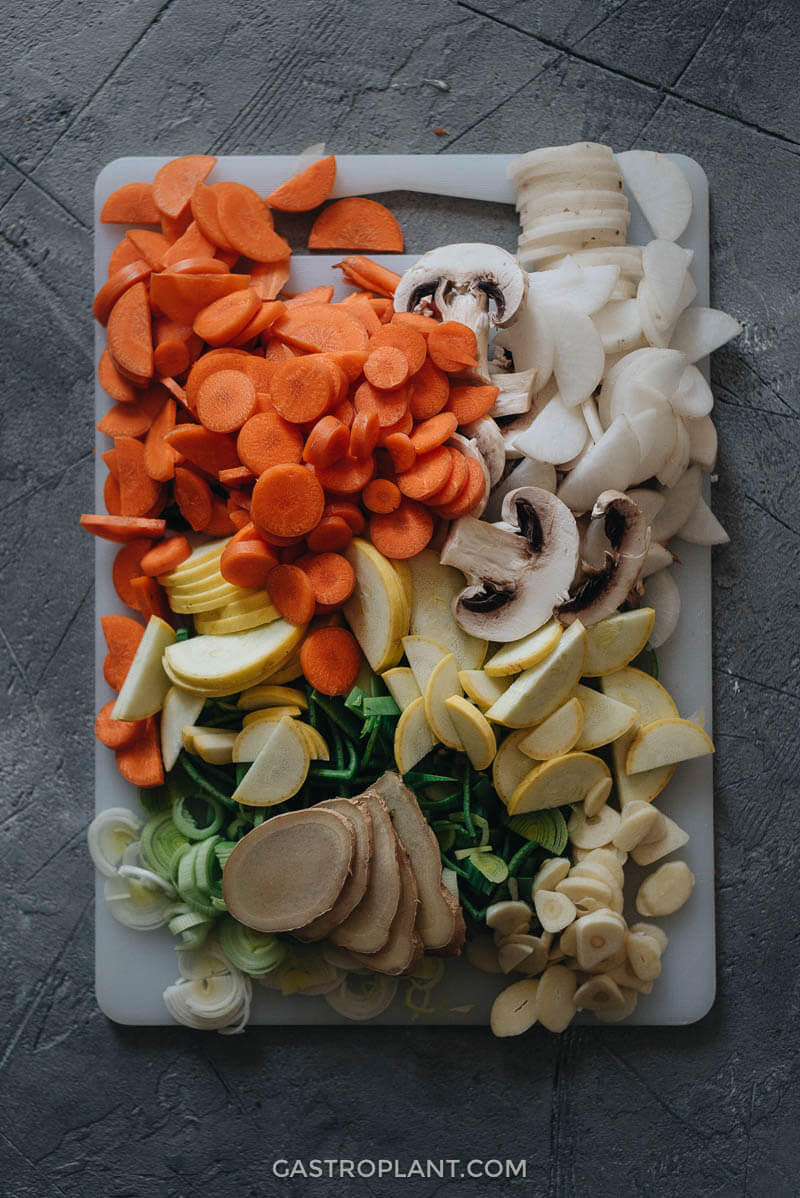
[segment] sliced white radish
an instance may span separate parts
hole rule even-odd
[[[574,252],[572,256],[581,266],[594,265],[619,265],[621,277],[627,277],[637,282],[643,272],[642,260],[643,252],[642,246],[624,245],[622,246],[593,247]],[[540,268],[545,269],[552,269],[558,264],[545,261]]]
[[[598,401],[598,410],[602,422],[606,428],[613,418],[611,414],[615,394],[620,388],[629,386],[633,381],[651,387],[662,394],[665,398],[670,399],[677,386],[686,364],[685,356],[675,349],[647,347],[633,351],[617,361],[607,372]]]
[[[503,500],[510,491],[525,486],[534,486],[554,493],[556,488],[556,471],[552,464],[540,462],[531,458],[523,457],[503,480],[494,487],[484,514],[483,518],[492,522],[500,521]]]
[[[532,369],[536,371],[536,387],[539,391],[547,382],[552,372],[554,357],[554,343],[549,322],[544,311],[529,294],[521,310],[511,325],[502,331],[502,337],[498,336],[500,343],[509,349],[513,358],[515,372],[523,372]]]
[[[646,581],[643,602],[655,610],[655,620],[648,640],[654,649],[664,644],[674,633],[680,614],[681,602],[679,589],[670,569],[664,569],[651,575]]]
[[[639,444],[640,462],[631,480],[634,483],[640,483],[654,476],[658,476],[673,453],[678,435],[678,421],[668,403],[663,401],[630,417],[630,423]]]
[[[682,248],[672,241],[656,239],[644,246],[643,257],[644,278],[664,324],[669,325],[676,320],[681,310],[682,299],[685,283],[693,258],[693,251]]]
[[[698,419],[684,419],[689,436],[690,444],[690,461],[698,464],[708,471],[712,471],[716,463],[718,443],[718,438],[716,428],[710,416],[706,415]]]
[[[686,471],[690,461],[690,450],[689,435],[682,420],[678,417],[675,421],[676,438],[673,447],[667,459],[663,465],[656,473],[657,480],[665,487],[674,487]]]
[[[725,544],[731,540],[729,536],[709,507],[701,497],[691,515],[678,531],[677,536],[686,542],[707,546]]]
[[[609,302],[630,299],[636,297],[637,287],[633,280],[621,277],[617,282],[609,298]]]
[[[144,821],[126,808],[110,808],[101,812],[92,820],[87,831],[87,838],[90,857],[98,871],[106,877],[115,876],[129,846],[137,842]]]
[[[507,170],[508,177],[518,186],[522,180],[567,170],[582,175],[599,163],[604,170],[614,170],[613,154],[610,147],[602,143],[586,141],[551,147],[541,147],[518,156],[509,163]]]
[[[592,315],[607,304],[619,277],[619,267],[611,265],[582,267],[571,258],[567,258],[563,264],[555,270],[535,272],[529,275],[529,282],[533,292],[534,300],[549,304],[565,304],[586,315]]]
[[[690,516],[695,507],[700,496],[702,481],[702,473],[697,465],[689,467],[676,484],[664,493],[664,505],[652,523],[651,540],[666,544]]]
[[[615,388],[610,406],[610,416],[612,421],[622,414],[631,418],[639,413],[659,408],[669,407],[668,401],[662,392],[650,385],[637,380],[635,373],[631,372],[620,380],[619,385]]]
[[[692,210],[692,193],[688,180],[679,166],[665,155],[647,150],[629,150],[616,155],[616,162],[623,175],[626,187],[636,201],[655,236],[660,239],[675,241],[681,236],[689,221]]]
[[[714,404],[714,396],[708,383],[703,375],[695,365],[688,365],[682,374],[677,388],[671,397],[672,406],[680,415],[693,420],[701,418],[711,412]]]
[[[625,353],[638,347],[642,337],[642,327],[637,299],[633,298],[610,302],[594,314],[593,320],[600,337],[606,355]]]
[[[686,308],[679,318],[671,339],[671,347],[684,353],[688,363],[693,363],[706,356],[741,333],[743,326],[733,317],[719,310],[705,307]]]
[[[515,445],[519,452],[537,461],[556,465],[567,462],[579,454],[586,444],[589,437],[585,419],[580,408],[567,408],[559,395],[555,395],[534,420],[528,429],[515,437]]]
[[[591,446],[577,466],[566,477],[556,493],[574,512],[588,511],[602,492],[610,488],[625,490],[631,483],[637,471],[639,460],[639,448],[637,438],[627,417],[621,416],[611,424],[599,441]]]
[[[593,398],[590,397],[581,404],[581,409],[583,413],[590,436],[593,442],[597,441],[602,437],[604,430],[598,416],[596,404]]]
[[[628,495],[640,508],[651,527],[656,517],[663,507],[666,501],[662,492],[649,488],[635,488],[628,491]]]
[[[657,542],[650,544],[639,578],[644,579],[659,571],[670,567],[674,561],[673,554],[664,546]]]

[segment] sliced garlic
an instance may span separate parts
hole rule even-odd
[[[657,822],[660,812],[649,803],[639,800],[634,800],[627,804],[621,815],[620,824],[613,838],[615,846],[627,852],[631,851],[649,835]]]
[[[517,971],[529,976],[535,976],[541,973],[548,963],[548,953],[552,940],[552,934],[546,932],[541,938],[530,935],[522,935],[510,937],[507,943],[511,947],[517,946],[528,949],[528,953],[515,967]]]
[[[623,853],[613,845],[608,845],[592,850],[576,850],[574,855],[576,864],[585,865],[592,865],[596,864],[605,867],[615,878],[618,886],[623,887],[624,883],[624,876],[623,867],[627,858],[627,853]]]
[[[495,1036],[502,1037],[521,1035],[537,1022],[537,996],[539,980],[531,978],[525,978],[514,983],[502,991],[494,1001],[490,1016],[490,1027]]]
[[[577,1010],[607,1011],[617,1009],[623,1006],[625,1001],[623,995],[615,981],[607,975],[598,975],[583,983],[576,991],[574,997],[575,1006]]]
[[[539,890],[534,895],[534,901],[536,913],[543,928],[546,932],[557,933],[574,921],[577,913],[575,906],[568,896],[555,891]]]
[[[570,874],[566,879],[559,883],[556,889],[559,894],[566,895],[580,912],[587,913],[610,905],[613,895],[612,887],[595,878]]]
[[[633,851],[632,855],[636,864],[644,866],[651,864],[672,852],[684,846],[689,840],[689,835],[668,817],[663,816],[666,829],[662,838],[654,842],[640,843]]]
[[[574,995],[577,987],[577,978],[573,971],[559,964],[551,964],[545,971],[539,980],[536,998],[536,1013],[539,1020],[551,1032],[563,1032],[575,1015]]]
[[[564,956],[571,957],[576,957],[576,923],[574,922],[564,929],[561,933],[559,941],[559,947]]]
[[[627,956],[632,970],[641,980],[652,981],[659,977],[662,969],[660,948],[656,940],[646,934],[629,932],[626,938],[626,946]]]
[[[593,974],[602,974],[609,973],[617,968],[628,964],[627,953],[624,940],[619,949],[613,954],[606,957],[599,961],[589,970],[583,971]]]
[[[601,909],[580,917],[576,925],[576,956],[582,969],[591,970],[596,964],[617,952],[623,944],[626,932],[625,920],[617,913],[609,909]]]
[[[635,903],[638,913],[647,916],[660,916],[672,914],[683,906],[690,896],[695,884],[694,876],[686,863],[682,861],[674,861],[661,866],[644,880],[637,893]]]
[[[503,935],[507,935],[516,932],[527,931],[530,926],[532,915],[531,907],[526,903],[519,901],[504,901],[488,906],[486,914],[486,922],[489,927]]]
[[[667,829],[667,825],[666,818],[661,811],[656,811],[656,817],[650,830],[641,840],[639,844],[646,845],[653,844],[661,839],[666,835]]]
[[[597,815],[587,818],[580,807],[576,808],[569,822],[568,827],[570,841],[579,848],[592,849],[604,846],[613,840],[620,822],[620,814],[606,804],[602,807]]]
[[[611,776],[603,778],[590,788],[584,798],[584,813],[586,817],[593,818],[598,814],[610,795],[613,783]]]
[[[651,993],[653,989],[653,981],[646,981],[638,977],[630,967],[626,954],[626,960],[605,970],[617,983],[622,989],[629,988],[646,995]]]
[[[642,933],[649,936],[657,942],[661,956],[665,952],[668,946],[669,940],[665,931],[658,925],[646,922],[639,922],[630,926],[630,932],[634,934]]]
[[[638,1000],[638,995],[636,991],[632,989],[621,989],[623,1000],[623,1006],[614,1008],[610,1010],[596,1011],[597,1017],[604,1022],[611,1023],[621,1022],[635,1011]]]
[[[501,971],[506,974],[515,970],[533,954],[533,947],[520,943],[505,942],[498,950],[498,961]]]
[[[476,968],[488,974],[497,974],[503,972],[498,959],[498,950],[491,937],[486,936],[480,936],[468,941],[465,952],[468,961]]]
[[[559,857],[546,860],[534,876],[532,889],[534,895],[539,889],[554,890],[557,884],[566,877],[570,870],[570,862],[568,858]]]

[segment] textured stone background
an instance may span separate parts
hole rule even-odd
[[[0,556],[0,832],[3,962],[0,971],[0,1189],[6,1198],[360,1194],[524,1193],[564,1198],[796,1194],[800,1192],[797,891],[798,565],[798,260],[796,215],[800,181],[800,94],[796,84],[800,7],[794,0],[320,0],[269,2],[30,0],[3,6],[1,219],[3,363]],[[713,361],[721,453],[714,504],[733,538],[714,563],[720,998],[708,1018],[688,1029],[576,1029],[558,1040],[538,1031],[517,1042],[496,1042],[481,1030],[263,1029],[233,1040],[170,1029],[137,1030],[113,1026],[95,1008],[92,985],[92,876],[83,837],[92,808],[92,555],[76,519],[92,497],[91,235],[93,178],[104,163],[122,153],[293,152],[323,136],[334,151],[514,151],[581,138],[685,152],[706,166],[713,193],[713,301],[745,322],[746,333]],[[528,1182],[282,1183],[266,1171],[274,1156],[293,1156],[528,1157]],[[509,235],[505,213],[470,207],[459,222],[441,202],[396,199],[412,251],[448,239]],[[445,79],[447,93],[424,81]]]

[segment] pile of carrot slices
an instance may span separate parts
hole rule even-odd
[[[356,291],[335,303],[331,284],[293,295],[287,292],[291,246],[275,227],[274,213],[310,211],[327,203],[337,175],[334,156],[318,160],[264,198],[243,183],[209,181],[216,159],[194,154],[168,162],[150,183],[131,183],[113,193],[102,208],[101,221],[130,226],[110,257],[108,278],[95,296],[93,314],[106,328],[107,346],[98,362],[98,382],[112,403],[97,427],[108,439],[103,513],[80,518],[87,531],[121,544],[112,576],[120,600],[147,619],[152,613],[175,622],[157,579],[189,557],[189,532],[232,538],[221,560],[221,573],[232,585],[266,588],[281,615],[298,625],[342,607],[354,589],[354,573],[342,553],[354,535],[367,535],[386,558],[407,559],[428,546],[440,522],[468,514],[483,499],[486,483],[480,465],[451,440],[458,428],[489,413],[498,389],[461,381],[475,362],[475,336],[466,326],[393,311],[393,294],[400,276],[356,251],[401,251],[403,234],[389,210],[375,201],[353,197],[326,204],[313,223],[308,248],[355,251],[339,265]],[[99,738],[120,735],[99,716]]]

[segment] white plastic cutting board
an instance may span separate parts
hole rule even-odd
[[[670,1025],[692,1023],[707,1013],[714,1000],[716,975],[714,917],[713,769],[711,757],[681,764],[658,805],[690,833],[690,841],[681,854],[697,877],[693,896],[682,910],[662,922],[670,937],[663,972],[650,996],[642,996],[629,1024]],[[174,942],[166,928],[144,934],[122,927],[111,917],[103,900],[102,878],[98,877],[96,911],[96,996],[102,1011],[117,1022],[134,1025],[171,1024],[161,993],[176,977]],[[513,203],[513,191],[505,176],[511,155],[456,155],[394,156],[338,156],[335,195],[378,193],[394,189],[425,191],[441,195]],[[708,549],[681,543],[675,575],[680,588],[683,610],[676,634],[659,653],[661,677],[684,716],[704,707],[709,733],[712,710],[711,641],[711,555]],[[492,1000],[506,982],[480,973],[461,960],[448,962],[445,979],[432,994],[437,1013],[418,1019],[430,1024],[486,1024]],[[123,234],[117,227],[99,224],[99,213],[108,194],[126,182],[151,180],[166,158],[133,157],[115,160],[101,171],[95,188],[95,280],[98,288],[106,279],[109,254]],[[694,199],[693,216],[680,244],[694,250],[693,272],[697,286],[697,305],[709,304],[708,182],[702,168],[688,157],[673,155],[690,180]],[[349,1022],[334,1012],[322,998],[283,997],[254,983],[253,1024],[340,1024]],[[98,616],[124,610],[111,585],[111,568],[116,546],[96,539],[96,700],[98,708],[113,696],[101,674],[105,650]],[[212,178],[241,180],[265,195],[292,173],[295,159],[288,157],[220,157]],[[115,805],[137,809],[136,793],[117,773],[112,752],[96,745],[96,812]],[[337,297],[348,291],[331,267],[341,256],[293,256],[289,288],[297,291],[325,281],[335,283]],[[416,1019],[403,1004],[407,984],[401,980],[396,1000],[374,1023],[411,1024]],[[652,237],[632,198],[629,243],[644,243]],[[109,447],[106,439],[97,433],[96,511],[103,511],[103,483],[106,471],[99,454]],[[374,256],[400,272],[414,261],[415,255]],[[109,400],[97,385],[95,400],[97,420],[106,412]],[[96,359],[104,347],[104,330],[95,326]],[[432,218],[428,249],[439,243]],[[505,248],[515,250],[515,230]]]

